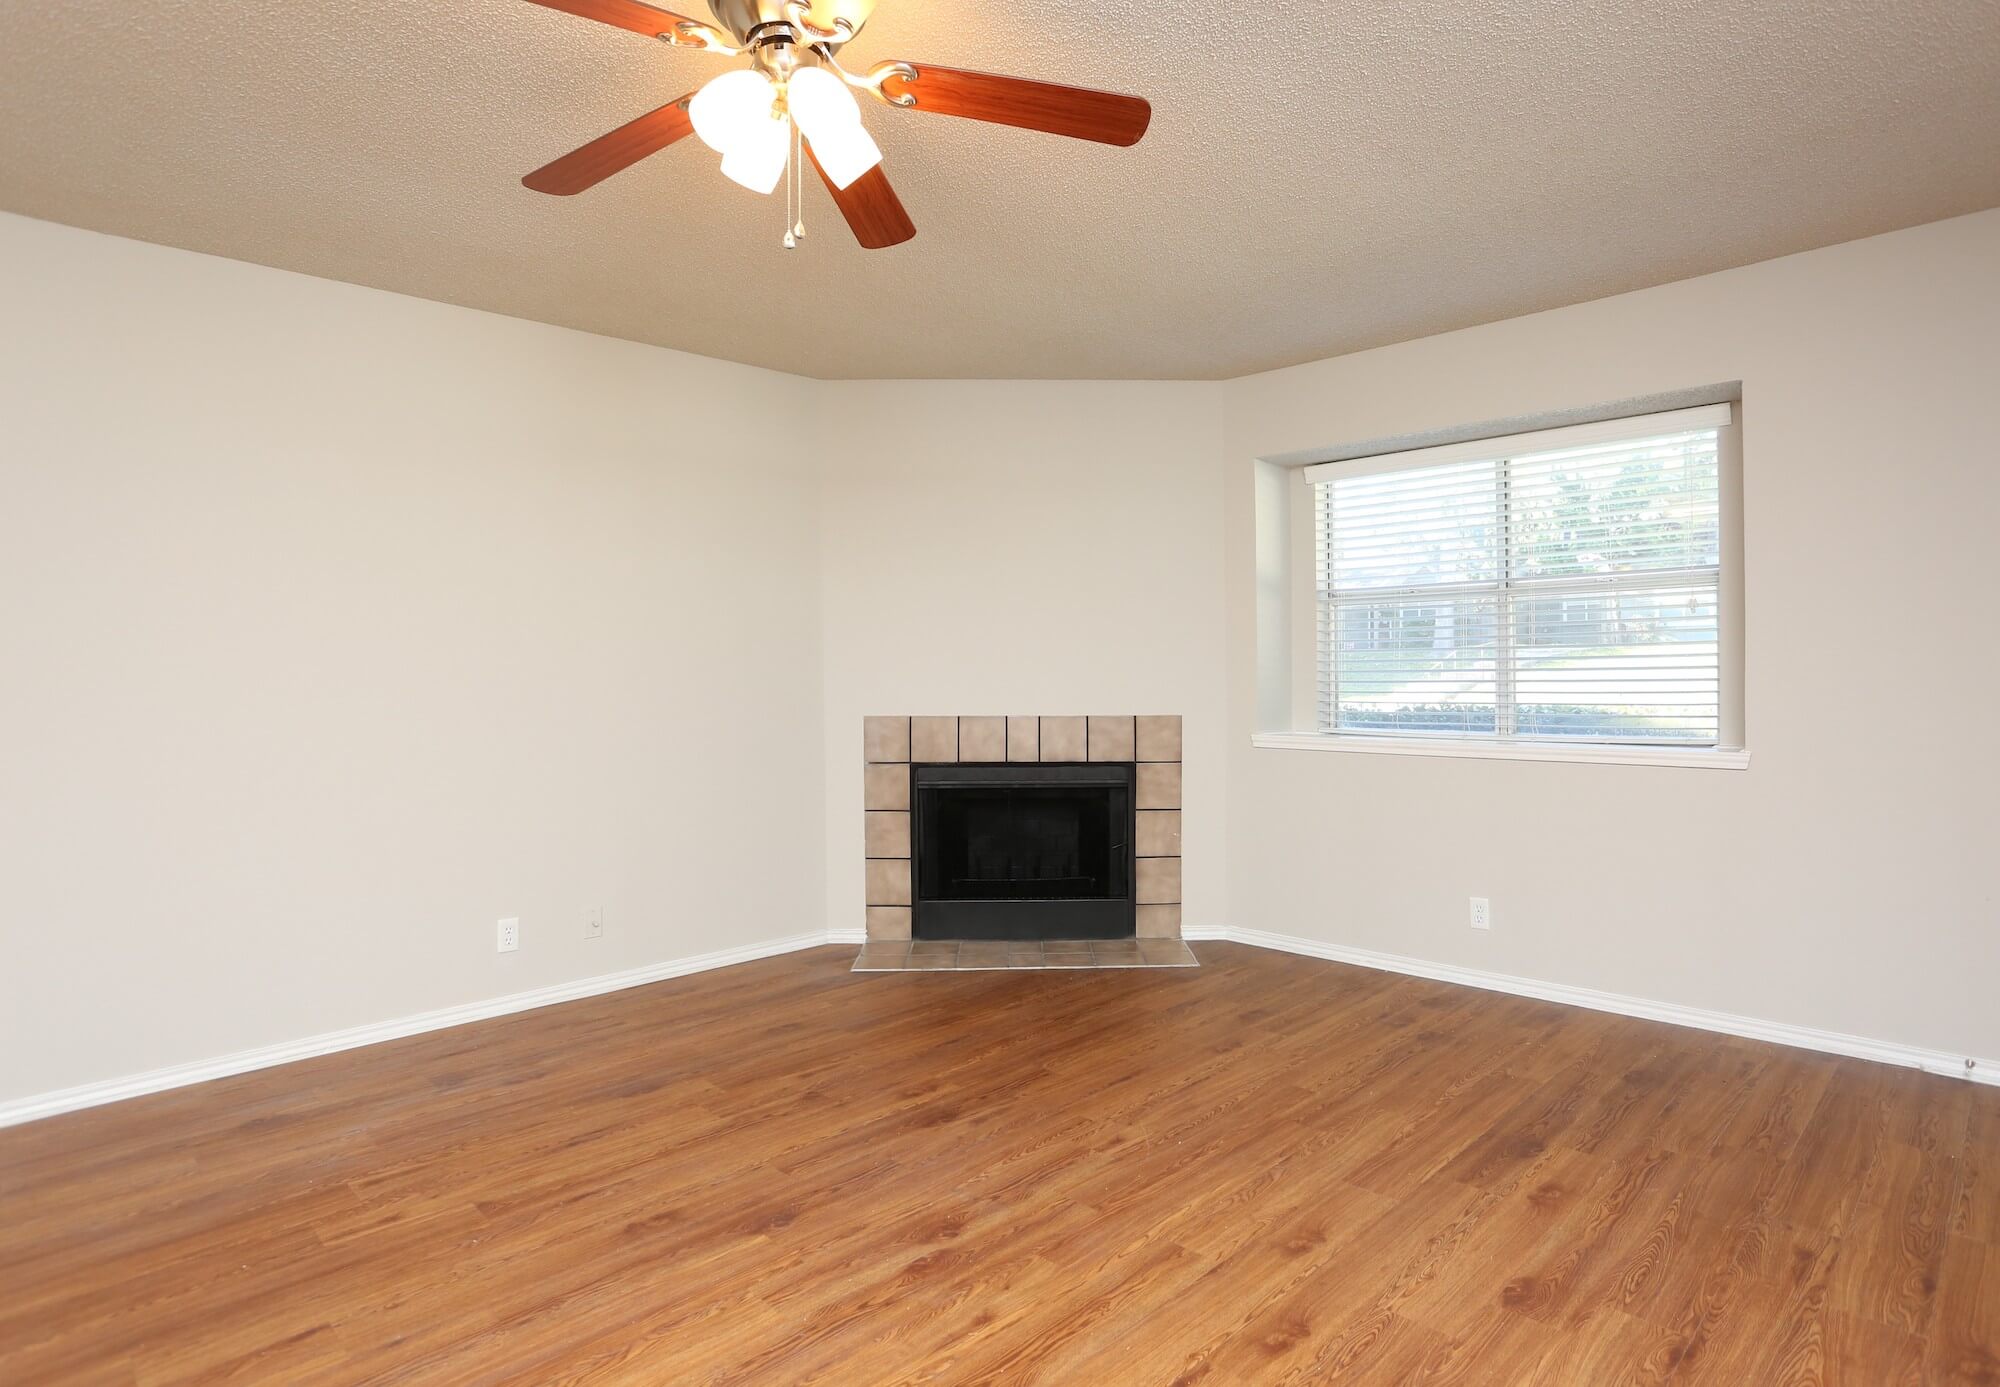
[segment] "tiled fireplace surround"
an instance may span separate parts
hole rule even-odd
[[[906,940],[911,937],[912,909],[910,763],[989,763],[1136,762],[1136,933],[1141,939],[1181,937],[1181,860],[1182,718],[1177,715],[1116,715],[1110,716],[871,716],[864,719],[864,810],[866,825],[866,934],[870,940]]]

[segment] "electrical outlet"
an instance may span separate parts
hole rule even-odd
[[[1470,901],[1470,924],[1473,929],[1490,930],[1492,926],[1491,906],[1488,898],[1472,897]]]
[[[593,907],[587,911],[584,926],[584,938],[589,939],[602,938],[604,931],[604,913],[602,907]]]
[[[505,918],[498,921],[497,948],[498,952],[510,952],[518,949],[520,941],[520,922],[518,918]]]

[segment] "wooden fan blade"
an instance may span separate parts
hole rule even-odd
[[[689,93],[675,102],[633,120],[523,177],[522,183],[530,189],[558,196],[575,195],[687,136],[693,130],[687,107],[694,93]]]
[[[652,37],[666,36],[671,40],[681,36],[680,25],[697,23],[681,15],[632,0],[531,0],[546,7]],[[701,25],[704,30],[711,26]]]
[[[855,180],[845,190],[835,187],[806,141],[807,154],[862,247],[870,249],[885,248],[908,241],[917,233],[914,225],[879,164]]]
[[[1120,146],[1132,146],[1146,133],[1152,112],[1148,102],[1138,97],[923,64],[911,64],[917,74],[913,80],[892,74],[882,85],[883,94],[900,102],[905,95],[915,99],[910,109],[979,120]]]

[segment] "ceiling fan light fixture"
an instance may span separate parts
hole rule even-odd
[[[568,198],[694,134],[721,156],[724,173],[745,187],[768,194],[787,181],[785,246],[794,247],[803,230],[792,204],[804,195],[800,154],[810,140],[813,166],[860,246],[871,251],[904,244],[917,230],[882,167],[882,152],[863,123],[852,89],[865,90],[887,107],[983,122],[1119,147],[1134,145],[1146,134],[1152,114],[1148,101],[1130,95],[901,60],[878,61],[863,74],[842,66],[838,54],[868,20],[877,0],[708,0],[715,23],[688,18],[645,0],[534,0],[543,6],[635,34],[748,62],[532,171],[521,182],[536,192]]]
[[[788,83],[787,104],[825,174],[837,189],[843,190],[882,161],[882,152],[863,125],[857,102],[845,84],[825,69],[808,67],[795,72]]]
[[[720,75],[702,87],[688,104],[688,117],[697,136],[712,149],[727,156],[742,145],[765,138],[763,127],[782,127],[783,122],[771,118],[777,93],[771,80],[755,69],[738,69]]]
[[[788,120],[766,116],[760,118],[760,125],[745,127],[721,160],[721,173],[746,188],[761,194],[769,194],[774,191],[788,164],[791,125]]]

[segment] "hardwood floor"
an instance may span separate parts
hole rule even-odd
[[[2000,1089],[1230,945],[1198,944],[1199,970],[850,974],[853,947],[786,956],[0,1131],[0,1383],[715,1383],[1390,1384],[2000,1383]]]

